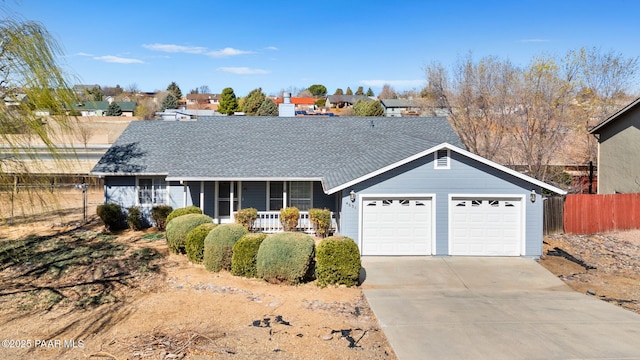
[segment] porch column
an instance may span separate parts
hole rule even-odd
[[[287,206],[287,186],[288,183],[285,181],[283,181],[283,203],[282,208],[286,208]]]
[[[242,181],[238,181],[237,189],[238,205],[238,209],[242,209]],[[233,199],[232,197],[232,201],[233,203]],[[232,214],[233,216],[233,213]]]
[[[204,214],[204,197],[205,199],[204,192],[204,181],[201,181],[200,184],[200,208]]]
[[[187,182],[183,182],[183,207],[186,207],[187,205],[187,191],[188,189]]]
[[[266,209],[267,211],[271,210],[270,207],[270,181],[266,181]]]

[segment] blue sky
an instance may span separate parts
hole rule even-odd
[[[73,83],[128,87],[134,83],[141,91],[164,90],[174,80],[185,94],[202,85],[208,86],[213,93],[220,93],[224,87],[232,87],[239,97],[260,86],[266,94],[276,94],[282,89],[307,87],[313,84],[324,84],[332,94],[337,88],[371,87],[377,95],[385,82],[399,90],[420,89],[425,82],[424,67],[435,61],[450,66],[470,52],[475,59],[491,55],[510,60],[517,65],[526,65],[534,56],[545,54],[560,56],[581,47],[598,47],[606,51],[613,50],[627,57],[640,57],[638,14],[640,10],[640,1],[566,1],[562,0],[458,1],[377,1],[279,1],[212,1],[143,1],[15,0],[3,4],[24,19],[40,21],[62,46],[65,56],[60,60],[66,70],[78,78]]]

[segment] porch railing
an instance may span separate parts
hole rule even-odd
[[[280,211],[259,211],[256,219],[253,225],[253,230],[256,231],[268,233],[282,232],[283,228],[280,219]],[[312,234],[316,232],[309,217],[309,213],[305,211],[300,211],[300,216],[296,230]],[[331,225],[330,232],[335,232],[337,228],[337,223],[333,211],[331,214]]]

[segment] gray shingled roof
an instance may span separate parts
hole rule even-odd
[[[101,175],[161,174],[173,179],[195,180],[232,179],[321,179],[326,189],[331,189],[417,154],[445,142],[458,147],[464,148],[459,138],[451,128],[446,118],[434,117],[389,118],[385,117],[292,117],[219,117],[214,119],[193,121],[135,121],[131,123],[93,169],[93,173]]]

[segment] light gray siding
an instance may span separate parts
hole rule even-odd
[[[635,193],[640,191],[640,146],[640,111],[629,111],[600,130],[598,170],[598,193],[602,194],[623,193]]]
[[[105,203],[114,203],[119,204],[122,208],[126,208],[136,204],[136,196],[137,198],[135,177],[129,176],[118,176],[114,177],[106,177],[104,183],[104,193]]]
[[[343,190],[341,220],[341,234],[352,238],[359,243],[359,201],[351,202],[348,194],[353,189],[357,196],[381,194],[435,194],[435,219],[436,255],[446,255],[450,252],[448,248],[449,234],[449,194],[457,194],[525,195],[524,207],[525,211],[525,256],[540,257],[542,250],[542,200],[538,195],[537,202],[531,203],[528,199],[532,188],[540,195],[540,188],[520,179],[452,151],[449,169],[434,169],[432,154],[399,167]]]

